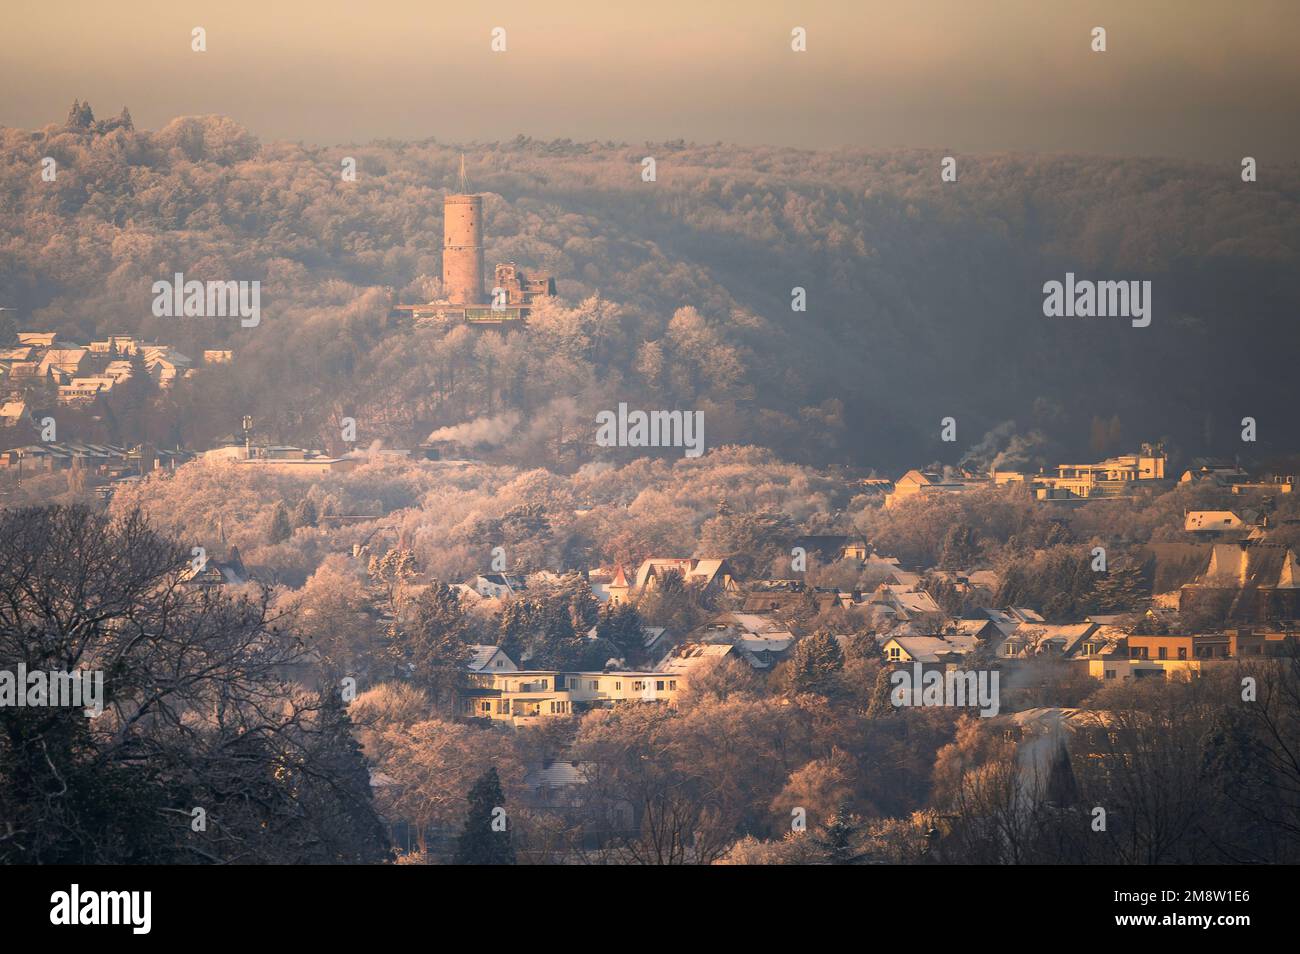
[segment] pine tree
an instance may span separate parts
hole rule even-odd
[[[1110,568],[1107,573],[1100,575],[1095,582],[1092,597],[1093,604],[1098,611],[1133,610],[1148,596],[1148,589],[1141,568],[1136,566],[1120,566]]]
[[[310,803],[311,833],[317,837],[315,848],[322,863],[371,864],[383,862],[389,858],[391,847],[386,827],[375,808],[368,764],[354,733],[349,713],[336,692],[322,693],[317,728],[311,746],[323,782],[320,789],[304,796],[304,800]]]
[[[288,540],[292,535],[292,528],[288,512],[283,502],[278,502],[273,512],[268,536],[270,543],[275,544]]]
[[[791,657],[788,673],[788,688],[795,693],[824,691],[834,675],[843,670],[843,654],[835,637],[827,631],[820,630],[798,642]]]
[[[295,527],[315,527],[319,519],[316,506],[310,497],[304,497],[295,508],[293,523]]]
[[[952,570],[969,567],[974,564],[979,552],[974,533],[970,527],[959,525],[952,525],[946,534],[942,544],[940,563],[941,568]]]
[[[465,676],[465,667],[471,655],[467,639],[469,627],[457,593],[442,582],[435,581],[421,593],[415,605],[407,631],[407,655],[414,667],[414,681],[430,690],[436,705],[449,712],[454,708],[456,694],[461,689]]]
[[[453,864],[494,865],[515,864],[515,854],[504,810],[505,798],[497,771],[494,766],[482,774],[472,787],[467,797],[468,809],[463,831],[459,834]]]
[[[82,103],[78,100],[74,100],[66,121],[66,126],[75,129],[90,129],[94,123],[93,112],[89,103]]]
[[[859,826],[846,805],[840,805],[834,816],[823,825],[816,837],[818,845],[824,852],[830,864],[843,865],[855,863],[858,856],[854,848],[854,844]]]
[[[891,675],[893,671],[889,666],[882,666],[877,675],[867,710],[867,716],[872,719],[884,717],[894,712],[895,708],[892,701],[892,690]]]
[[[639,655],[644,649],[644,631],[641,618],[635,607],[627,603],[619,604],[606,603],[601,609],[596,624],[597,637],[608,641],[616,647],[625,659],[630,659]]]

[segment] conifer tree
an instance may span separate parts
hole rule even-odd
[[[292,527],[287,509],[282,502],[278,502],[274,510],[268,535],[270,543],[274,544],[284,542],[292,536]]]
[[[788,673],[788,688],[795,693],[825,691],[832,677],[843,669],[843,654],[835,637],[827,631],[820,630],[798,642],[791,657]]]
[[[479,777],[467,795],[468,807],[464,828],[458,838],[453,864],[506,865],[516,863],[509,827],[504,812],[505,799],[496,767],[491,767]]]

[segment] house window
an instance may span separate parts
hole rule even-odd
[[[1187,660],[1187,651],[1186,647],[1179,647],[1178,652],[1178,660]]]
[[[1161,646],[1158,650],[1158,658],[1162,660],[1167,659],[1167,647]]]
[[[674,692],[677,688],[677,680],[669,680],[669,690]]]
[[[659,679],[656,683],[656,691],[664,691],[665,687],[665,681]]]
[[[889,650],[889,658],[892,660],[897,660],[900,658],[901,652],[900,648],[896,646],[891,646]]]
[[[1116,671],[1112,669],[1105,671],[1105,679],[1116,679]]]
[[[621,680],[615,682],[615,691],[622,691],[622,685]]]

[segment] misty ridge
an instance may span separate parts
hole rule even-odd
[[[626,400],[630,406],[703,411],[711,447],[758,444],[793,462],[877,468],[890,473],[928,461],[985,465],[1007,451],[1024,467],[1085,452],[1096,420],[1119,421],[1124,439],[1164,438],[1177,454],[1232,450],[1240,415],[1268,417],[1259,453],[1281,452],[1300,437],[1294,415],[1269,414],[1287,401],[1287,351],[1300,290],[1300,167],[1268,168],[1250,185],[1232,167],[1159,160],[1031,156],[958,156],[958,182],[941,183],[939,151],[812,151],[682,143],[628,144],[518,139],[457,146],[430,141],[333,147],[258,141],[230,117],[180,117],[154,133],[135,129],[128,114],[105,123],[81,105],[65,122],[34,131],[0,129],[0,306],[0,334],[47,328],[76,339],[121,332],[167,341],[186,353],[232,348],[232,364],[203,368],[146,407],[76,423],[82,437],[207,446],[234,432],[245,413],[276,440],[328,447],[343,416],[354,417],[365,440],[406,447],[430,437],[471,442],[494,462],[572,470],[594,460],[631,460],[629,452],[595,448],[594,417]],[[484,192],[485,258],[556,276],[559,298],[535,308],[527,331],[485,335],[457,324],[418,327],[390,314],[390,301],[427,302],[440,292],[443,193],[455,190],[462,152],[474,191]],[[1070,272],[1096,280],[1153,282],[1155,306],[1151,327],[1042,317],[1042,284]],[[263,319],[256,329],[226,319],[153,317],[151,285],[180,272],[199,281],[260,281]],[[938,441],[939,418],[958,419],[957,444]],[[640,179],[643,157],[656,158],[657,181]],[[807,312],[791,311],[793,288],[806,289]],[[57,181],[41,181],[42,158],[56,160]],[[339,176],[344,157],[356,159],[356,182]],[[1252,374],[1235,366],[1250,341]],[[985,455],[977,448],[993,433],[1001,446]]]

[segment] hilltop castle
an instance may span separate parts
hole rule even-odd
[[[459,193],[446,195],[444,199],[443,296],[440,300],[423,304],[394,305],[395,314],[409,314],[415,320],[437,320],[462,319],[477,325],[502,325],[524,322],[535,298],[555,296],[555,280],[549,276],[529,278],[512,262],[496,264],[491,294],[485,293],[483,277],[484,267],[484,251],[482,231],[482,194],[468,192],[462,156]]]

